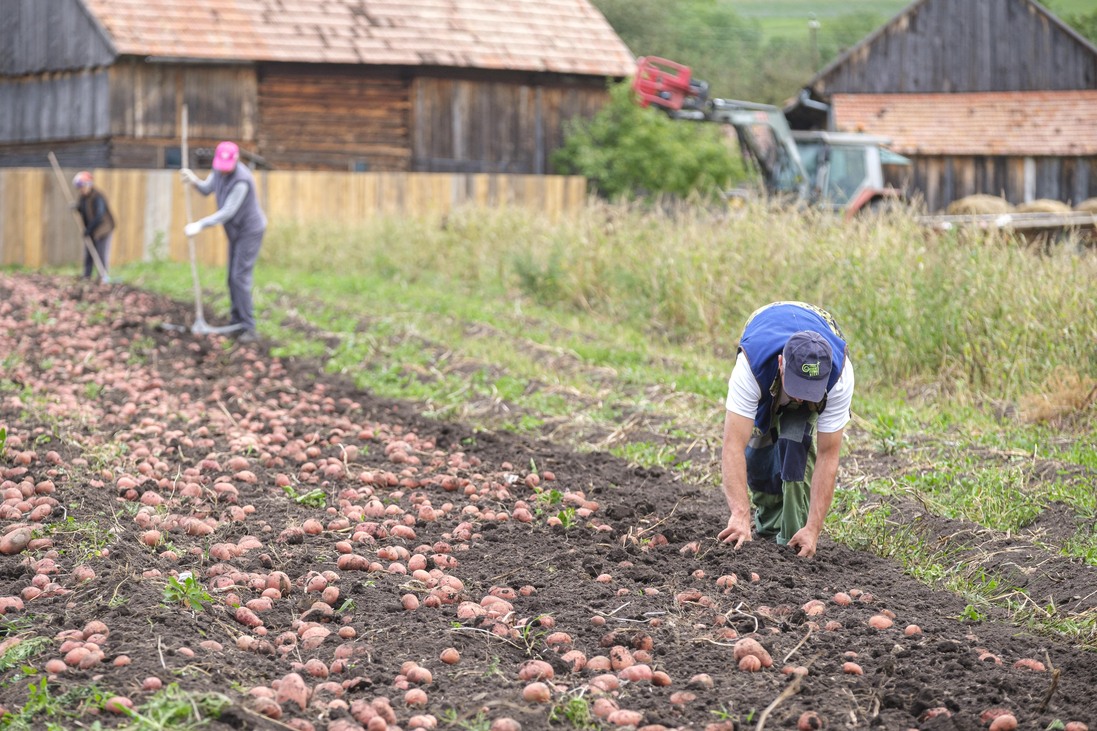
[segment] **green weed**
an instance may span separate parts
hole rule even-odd
[[[567,531],[577,527],[579,521],[575,507],[568,507],[559,511],[556,516],[564,530]]]
[[[52,645],[48,637],[34,636],[23,640],[13,646],[8,648],[0,658],[0,674],[13,668],[27,663],[42,653]]]
[[[189,575],[185,575],[182,581],[175,577],[169,577],[163,592],[164,601],[175,604],[184,604],[194,611],[203,611],[212,600],[211,596],[198,581]]]
[[[291,485],[285,485],[282,489],[293,501],[304,506],[318,509],[327,506],[327,495],[321,488],[316,488],[300,495]]]
[[[27,687],[28,700],[20,709],[0,718],[0,729],[9,729],[17,731],[45,728],[50,731],[70,728],[68,721],[83,717],[88,707],[101,708],[107,696],[93,684],[74,686],[57,697],[52,694],[47,677],[41,677],[38,681],[29,683]]]
[[[207,726],[210,720],[217,720],[232,703],[226,696],[216,693],[193,693],[181,689],[177,683],[170,683],[147,699],[143,704],[129,712],[133,722],[125,728],[135,731],[190,731]]]
[[[491,720],[482,710],[478,710],[474,716],[460,713],[456,708],[446,708],[440,715],[440,720],[449,727],[461,729],[464,731],[488,731],[491,725]]]
[[[585,731],[602,728],[600,722],[593,716],[589,702],[584,696],[570,695],[553,705],[549,712],[549,722],[569,725],[573,728]]]

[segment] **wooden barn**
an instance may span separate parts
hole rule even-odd
[[[1014,204],[1047,198],[1074,204],[1097,195],[1097,48],[1034,0],[918,0],[818,73],[786,111],[793,128],[866,132],[890,138],[894,150],[912,159],[910,192],[923,197],[929,211],[941,210],[954,200],[975,193],[1002,196]]]
[[[592,115],[607,98],[607,80],[627,76],[634,67],[630,51],[587,0],[131,0],[4,0],[5,20],[0,27],[0,166],[43,166],[50,149],[69,168],[159,168],[180,166],[181,111],[186,104],[192,167],[207,165],[213,144],[222,139],[236,140],[252,163],[275,169],[489,173],[550,173],[550,155],[562,142],[569,118]]]

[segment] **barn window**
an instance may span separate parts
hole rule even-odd
[[[181,162],[181,151],[179,147],[165,147],[162,151],[163,154],[162,167],[166,169],[176,169],[182,167]]]
[[[350,161],[350,172],[368,172],[370,168],[368,160],[363,159],[355,159]]]

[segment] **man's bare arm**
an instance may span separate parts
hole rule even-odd
[[[746,478],[745,450],[753,431],[753,420],[727,410],[725,417],[722,454],[722,484],[730,515],[726,526],[719,534],[718,539],[725,542],[734,542],[736,549],[751,538],[752,523],[750,502]]]

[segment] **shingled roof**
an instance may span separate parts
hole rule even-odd
[[[833,94],[832,99],[835,130],[851,132],[866,131],[889,138],[891,148],[903,154],[916,155],[1080,156],[1097,154],[1097,90],[1045,91],[938,94]]]
[[[634,71],[633,56],[602,15],[586,0],[81,0],[106,32],[117,54],[232,61],[256,61],[452,67],[625,77]]]

